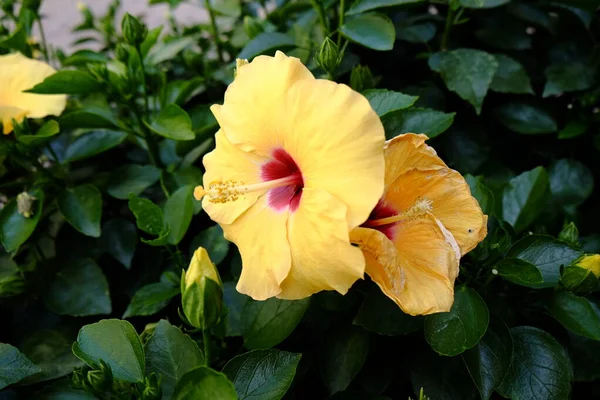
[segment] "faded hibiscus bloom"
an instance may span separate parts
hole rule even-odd
[[[236,78],[226,91],[224,105],[211,108],[221,128],[216,135],[216,149],[204,157],[205,174],[203,179],[206,186],[195,188],[196,199],[204,198],[203,207],[212,219],[222,226],[226,238],[238,245],[244,267],[236,289],[256,299],[265,299],[275,296],[286,299],[300,299],[322,290],[335,290],[344,294],[355,281],[364,275],[365,262],[360,250],[349,242],[349,232],[367,219],[383,192],[384,170],[384,130],[378,117],[364,97],[342,84],[316,79],[299,60],[277,52],[276,57],[258,56],[250,64],[239,63]]]
[[[407,313],[413,315],[449,311],[453,303],[454,283],[458,270],[460,257],[475,247],[487,234],[487,217],[482,211],[476,199],[471,196],[469,186],[461,175],[447,166],[425,142],[426,135],[403,134],[387,142],[385,152],[386,169],[384,194],[366,222],[351,232],[351,241],[359,245],[366,257],[366,271],[388,297],[394,301]]]
[[[25,118],[41,118],[51,115],[60,115],[66,106],[67,96],[63,95],[42,95],[23,92],[42,82],[45,78],[57,72],[51,66],[43,62],[27,58],[19,53],[0,56],[0,122],[3,126],[3,134],[10,134],[13,130],[13,119],[19,123]]]

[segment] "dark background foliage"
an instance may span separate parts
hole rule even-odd
[[[515,400],[600,398],[600,315],[597,276],[574,265],[583,254],[600,253],[598,190],[593,187],[599,173],[600,127],[600,25],[597,0],[441,0],[275,1],[205,0],[211,19],[197,26],[170,25],[148,31],[137,18],[114,19],[120,3],[114,0],[104,16],[83,9],[79,45],[90,47],[70,54],[27,40],[39,19],[39,1],[0,1],[0,54],[16,51],[50,60],[61,72],[33,89],[39,93],[68,93],[69,108],[59,118],[28,121],[0,140],[0,242],[0,399],[100,399],[216,398],[269,399],[395,399],[418,398],[445,399],[510,398]],[[234,291],[241,267],[240,255],[192,198],[193,187],[202,181],[201,157],[213,148],[217,124],[207,107],[222,100],[238,59],[274,53],[277,49],[302,59],[316,76],[333,79],[364,93],[382,118],[388,138],[407,132],[424,133],[447,164],[465,175],[473,193],[489,216],[488,237],[462,260],[452,312],[422,317],[407,317],[368,280],[358,282],[346,296],[325,291],[302,301],[254,301]],[[198,246],[206,247],[224,282],[223,299],[227,311],[218,325],[203,333],[187,325],[181,310],[180,276]],[[151,1],[176,7],[180,0]]]

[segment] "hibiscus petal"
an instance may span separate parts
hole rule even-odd
[[[288,211],[278,212],[273,210],[268,204],[267,196],[262,196],[247,211],[237,218],[233,225],[222,224],[225,238],[235,243],[240,251],[243,266],[241,275],[237,285],[237,291],[246,294],[256,300],[263,300],[275,296],[281,292],[281,284],[289,273],[291,264],[291,254],[286,232],[287,228]]]
[[[382,124],[366,98],[344,85],[325,80],[305,80],[297,82],[292,88],[287,99],[286,118],[282,119],[281,124],[285,148],[295,160],[303,175],[305,187],[323,189],[347,205],[348,228],[352,229],[365,221],[383,193],[383,183],[385,163],[383,158],[384,132]]]
[[[212,106],[211,110],[230,141],[238,145],[245,151],[254,151],[266,156],[270,154],[275,146],[280,143],[276,122],[280,114],[285,113],[285,99],[292,86],[297,82],[303,80],[315,80],[312,74],[298,58],[288,57],[278,50],[274,57],[260,56],[253,59],[251,63],[240,66],[235,79],[229,86],[226,92],[223,106],[217,105]]]
[[[404,211],[414,205],[418,198],[425,197],[432,202],[432,214],[452,233],[458,244],[463,255],[474,248],[487,235],[487,217],[483,213],[476,199],[471,196],[470,189],[464,178],[456,171],[444,168],[443,169],[424,171],[412,170],[400,176],[385,197],[386,202],[398,210]]]
[[[203,177],[203,182],[206,189],[213,182],[236,180],[240,184],[253,184],[261,181],[260,166],[267,160],[252,153],[244,152],[229,142],[221,130],[215,135],[216,145],[214,150],[204,156],[203,161],[206,171]],[[223,203],[214,203],[207,195],[203,201],[203,208],[213,220],[219,223],[230,224],[257,201],[256,200],[266,191],[247,192],[236,200]]]
[[[405,283],[402,292],[399,296],[391,297],[406,313],[413,315],[422,315],[449,311],[452,305],[454,297],[454,281],[458,268],[458,263],[453,245],[442,231],[432,216],[404,222],[398,231],[395,243],[398,254],[399,268],[403,269],[405,276]]]
[[[12,121],[13,119],[18,122],[22,122],[27,113],[26,111],[14,107],[0,106],[0,121],[3,126],[3,133],[8,134],[12,132],[14,127]]]
[[[299,207],[295,212],[290,214],[288,225],[288,235],[292,256],[292,266],[288,276],[281,285],[282,291],[277,297],[285,299],[297,299],[304,298],[322,290],[336,290],[344,295],[357,279],[363,278],[365,264],[363,256],[359,248],[352,246],[349,241],[346,218],[346,206],[330,194],[320,189],[304,188]]]
[[[3,84],[0,90],[0,104],[4,106],[9,106],[21,109],[26,111],[29,118],[42,118],[49,115],[60,115],[66,106],[67,96],[63,95],[44,95],[28,93],[23,93],[24,90],[30,89],[48,77],[56,72],[51,66],[43,62],[27,58],[19,53],[0,56],[0,74]]]
[[[427,139],[427,136],[423,134],[406,133],[398,136],[386,142],[385,151],[386,171],[385,182],[386,188],[393,184],[398,178],[401,175],[412,169],[427,170],[447,168],[446,164],[438,157],[434,149],[424,143]]]

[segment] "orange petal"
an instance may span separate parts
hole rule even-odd
[[[450,232],[457,242],[463,255],[474,248],[487,235],[487,217],[483,213],[476,199],[471,196],[469,187],[464,178],[457,172],[450,169],[444,168],[435,170],[411,170],[400,176],[385,196],[385,201],[401,212],[406,210],[416,203],[418,198],[425,197],[432,202],[432,213]]]
[[[385,166],[386,170],[385,177],[385,181],[386,189],[390,187],[399,176],[412,169],[429,170],[443,168],[447,168],[446,164],[438,157],[434,149],[424,143],[427,139],[427,136],[423,134],[406,133],[398,136],[386,142],[385,151]]]
[[[292,266],[288,276],[281,285],[282,291],[277,297],[284,299],[300,299],[323,290],[335,290],[344,295],[357,279],[363,278],[365,265],[364,258],[359,248],[350,245],[346,219],[346,206],[326,191],[320,189],[304,188],[298,209],[290,215],[288,223],[288,235],[292,257]]]
[[[241,215],[231,224],[222,224],[225,238],[236,244],[241,255],[242,261],[242,272],[236,288],[241,293],[246,294],[256,300],[263,300],[278,295],[282,290],[280,286],[290,271],[291,263],[291,254],[286,232],[288,215],[288,211],[280,212],[274,211],[268,204],[268,196],[262,196],[246,212]]]

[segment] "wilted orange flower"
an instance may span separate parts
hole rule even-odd
[[[382,124],[366,99],[345,85],[315,78],[299,60],[277,52],[274,57],[258,56],[250,64],[239,63],[235,80],[226,91],[224,105],[211,108],[221,128],[216,135],[216,149],[204,157],[206,187],[197,187],[195,193],[197,199],[204,197],[203,207],[210,217],[222,226],[226,238],[237,245],[241,254],[243,266],[237,290],[256,299],[264,299],[275,296],[286,299],[300,299],[322,290],[335,290],[344,294],[356,280],[363,277],[365,262],[360,250],[349,243],[349,231],[365,222],[383,192],[384,170],[383,144],[385,139]]]
[[[67,95],[44,95],[28,93],[23,93],[56,72],[51,66],[43,62],[27,58],[19,53],[0,56],[0,122],[3,126],[4,135],[13,131],[13,119],[20,123],[25,117],[32,118],[41,118],[51,115],[61,115],[66,105]]]
[[[453,302],[454,281],[457,275],[460,257],[475,247],[487,234],[487,219],[475,198],[471,196],[469,186],[461,175],[447,166],[425,142],[426,135],[403,134],[387,142],[385,152],[386,169],[384,194],[366,222],[351,232],[351,241],[359,245],[366,257],[366,271],[388,297],[394,301],[407,313],[413,315],[449,311]]]

